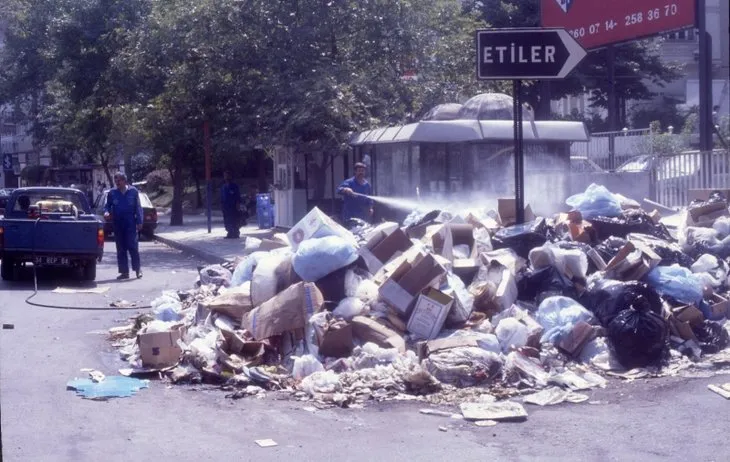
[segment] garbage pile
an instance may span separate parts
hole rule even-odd
[[[515,200],[501,199],[497,211],[412,213],[402,225],[388,222],[373,226],[360,222],[349,231],[315,208],[290,231],[265,240],[247,238],[243,257],[228,267],[217,265],[201,268],[194,290],[164,293],[153,302],[152,313],[139,316],[131,325],[110,330],[116,346],[131,366],[126,373],[161,371],[176,383],[219,383],[235,397],[256,395],[267,389],[291,390],[299,397],[344,405],[374,399],[387,399],[415,395],[444,396],[465,387],[480,387],[502,397],[533,393],[527,402],[583,401],[574,392],[607,385],[605,376],[631,378],[675,372],[701,362],[721,367],[730,363],[728,309],[730,238],[730,216],[727,198],[716,192],[682,210],[675,230],[664,225],[657,210],[647,213],[638,203],[593,184],[584,192],[565,201],[573,210],[549,218],[535,217],[529,207],[524,211],[530,222],[515,226]]]

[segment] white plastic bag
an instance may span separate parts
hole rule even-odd
[[[316,394],[327,394],[334,393],[340,390],[339,376],[334,371],[328,370],[330,371],[321,371],[312,373],[303,379],[300,386],[302,390],[312,396]]]
[[[182,317],[181,312],[183,308],[178,295],[172,291],[164,291],[163,295],[153,300],[151,304],[153,314],[157,320],[168,322],[171,321],[179,321]]]
[[[555,344],[571,331],[578,322],[583,321],[588,322],[593,319],[592,313],[574,300],[567,297],[559,296],[553,296],[545,299],[540,305],[536,315],[536,319],[545,330],[541,338],[541,343],[549,342]]]
[[[718,260],[715,256],[708,254],[704,254],[698,258],[696,262],[691,265],[691,269],[693,273],[711,272],[718,268],[720,264]]]
[[[287,264],[291,257],[291,253],[277,254],[272,253],[265,257],[260,258],[253,272],[251,283],[251,298],[253,306],[258,306],[274,297],[277,293],[277,289],[279,285],[279,278],[278,271],[281,265]]]
[[[586,254],[578,249],[563,249],[553,244],[547,243],[541,247],[532,249],[529,254],[529,260],[535,269],[540,269],[548,266],[552,266],[565,275],[570,278],[576,277],[585,278],[588,270],[588,260]]]
[[[201,284],[205,285],[212,284],[218,286],[230,286],[232,274],[229,270],[220,265],[210,265],[200,270],[199,274]]]
[[[348,270],[345,275],[345,297],[356,297],[358,289],[360,285],[363,280],[359,275],[352,270]]]
[[[718,238],[722,239],[730,235],[730,217],[720,217],[715,221],[713,225],[713,229],[717,232]]]
[[[486,228],[475,228],[474,231],[474,238],[477,251],[480,254],[484,252],[488,252],[493,250],[493,246],[489,232]]]
[[[302,380],[307,377],[316,372],[324,372],[324,367],[320,361],[314,356],[309,354],[299,357],[294,357],[294,363],[292,373],[293,378],[296,380]]]
[[[231,279],[231,286],[237,287],[248,281],[251,281],[255,268],[260,260],[270,254],[267,252],[255,252],[246,257],[236,266]]]
[[[361,299],[354,297],[348,297],[343,299],[333,311],[333,315],[339,318],[342,318],[350,322],[354,317],[366,314],[366,306]]]
[[[527,327],[515,318],[507,318],[500,321],[495,330],[495,333],[501,346],[503,352],[508,352],[512,347],[517,348],[524,346],[527,342],[528,338],[528,331]]]
[[[377,284],[371,280],[367,279],[363,279],[359,284],[355,295],[367,305],[371,306],[378,301],[379,295],[379,289]]]

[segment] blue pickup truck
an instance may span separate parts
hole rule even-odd
[[[65,188],[29,187],[14,190],[8,199],[4,217],[0,221],[0,269],[2,280],[14,280],[17,276],[17,269],[21,266],[31,263],[37,267],[55,267],[74,268],[81,271],[84,280],[92,281],[96,279],[96,266],[103,256],[104,237],[103,224],[91,211],[86,195],[80,190]]]

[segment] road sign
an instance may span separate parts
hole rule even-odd
[[[540,0],[541,26],[565,28],[586,50],[664,33],[674,30],[695,27],[695,16],[696,0],[610,0],[602,1],[580,0]]]
[[[13,170],[12,154],[7,154],[7,153],[3,155],[3,170]]]
[[[490,29],[477,31],[477,77],[481,80],[514,80],[518,79],[533,80],[563,79],[581,62],[587,53],[564,29],[533,29]]]

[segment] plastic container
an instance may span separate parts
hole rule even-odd
[[[274,226],[273,213],[273,208],[270,194],[257,194],[256,198],[257,208],[257,221],[259,229],[269,229]]]

